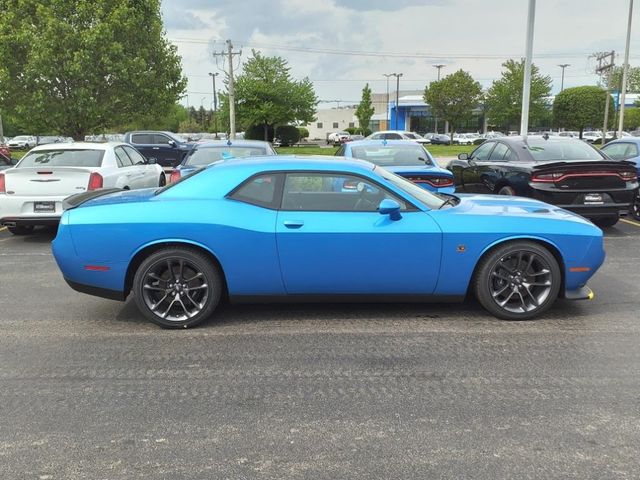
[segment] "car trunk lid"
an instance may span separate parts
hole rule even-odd
[[[34,197],[71,195],[88,189],[90,177],[96,169],[77,167],[27,167],[23,168],[13,168],[4,171],[6,193],[22,196],[30,196]]]

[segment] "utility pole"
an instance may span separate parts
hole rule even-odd
[[[608,118],[610,99],[610,91],[611,75],[614,65],[615,52],[602,52],[595,55],[598,62],[598,66],[595,72],[601,75],[606,75],[606,94],[604,118],[604,125],[602,135],[602,145],[604,145],[608,128]]]
[[[561,93],[563,90],[564,80],[565,68],[566,68],[571,65],[569,64],[560,64],[557,66],[561,67],[562,71],[561,80]]]
[[[396,78],[396,83],[397,81],[396,90],[396,102],[395,107],[396,111],[395,120],[395,125],[394,129],[397,130],[398,128],[399,105],[399,80],[403,75],[403,73],[394,73],[390,75],[397,77]]]
[[[442,68],[446,66],[447,65],[441,64],[434,64],[436,65],[432,65],[437,69],[437,81],[440,81],[440,73]],[[436,134],[438,134],[438,120],[437,116],[434,115],[435,123],[434,129]]]
[[[217,104],[216,81],[216,77],[219,73],[218,72],[214,73],[209,72],[209,76],[212,76],[213,100],[214,129],[215,131],[215,138],[218,139],[218,135],[217,112]]]
[[[235,82],[233,70],[233,57],[242,55],[242,51],[234,52],[232,42],[229,38],[226,42],[227,46],[227,51],[218,52],[213,54],[214,58],[221,57],[223,58],[228,57],[229,69],[227,73],[229,82],[228,86],[229,106],[229,117],[230,139],[235,139],[236,128],[235,127]]]
[[[529,0],[529,4],[527,22],[526,51],[525,54],[525,64],[523,85],[522,104],[521,119],[520,134],[526,142],[528,132],[529,110],[530,97],[531,77],[531,70],[533,43],[533,39],[535,18],[535,12],[536,0]]]
[[[624,114],[626,95],[627,78],[629,65],[629,57],[630,39],[632,20],[633,4],[633,0],[629,0],[629,13],[628,20],[624,62],[620,102],[619,107],[619,118],[618,133],[617,137],[621,139],[624,123]]]
[[[389,130],[389,121],[390,123],[389,116],[389,77],[393,76],[395,74],[391,73],[393,74],[384,74],[382,75],[386,77],[386,125],[385,129]]]

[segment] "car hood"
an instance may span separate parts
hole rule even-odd
[[[456,210],[461,213],[471,214],[481,216],[501,217],[556,218],[575,221],[581,223],[592,225],[590,221],[575,213],[540,201],[524,197],[497,195],[459,194],[455,194],[461,201],[457,207],[451,211]]]
[[[418,165],[414,166],[387,166],[381,167],[399,175],[404,175],[412,173],[417,174],[417,175],[426,173],[435,174],[441,175],[452,176],[451,171],[434,165],[425,165],[423,166]]]

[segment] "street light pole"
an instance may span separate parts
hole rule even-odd
[[[440,79],[440,72],[443,67],[445,67],[445,65],[443,64],[435,64],[437,65],[433,65],[437,70],[437,80],[439,83]],[[436,135],[438,132],[438,119],[436,115],[434,115],[435,122],[435,126],[434,128]]]
[[[627,79],[629,64],[628,65],[629,57],[629,52],[631,28],[632,22],[633,0],[630,0],[629,7],[629,11],[627,31],[625,50],[625,58],[623,66],[623,73],[621,91],[619,113],[618,138],[621,138],[624,122],[624,115]],[[605,137],[604,133],[602,137]]]
[[[527,29],[524,76],[523,85],[521,120],[520,133],[526,142],[528,132],[529,110],[530,97],[531,77],[531,70],[533,43],[533,39],[535,18],[535,12],[536,0],[529,0],[528,16],[527,21]]]
[[[386,77],[386,125],[385,129],[389,129],[389,77],[393,76],[395,74],[391,73],[393,74],[384,74],[382,75]]]
[[[564,80],[565,68],[566,68],[571,65],[569,64],[560,64],[557,66],[561,67],[562,71],[561,78],[561,93],[563,90]]]
[[[403,73],[393,73],[395,74],[391,74],[396,77],[396,103],[395,107],[396,111],[395,122],[395,128],[393,129],[397,130],[398,128],[399,105],[399,80],[403,75]]]
[[[214,73],[209,72],[209,76],[213,77],[212,78],[213,90],[213,95],[214,109],[213,114],[214,118],[214,122],[215,138],[218,139],[218,135],[217,112],[217,104],[216,81],[216,77],[219,73],[218,72]]]

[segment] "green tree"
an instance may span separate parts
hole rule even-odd
[[[554,124],[559,127],[579,130],[581,139],[583,131],[586,127],[597,127],[603,125],[606,99],[606,91],[600,87],[594,86],[582,86],[580,87],[567,88],[556,96],[553,105],[553,112]],[[609,120],[613,121],[614,110],[612,101],[609,105]]]
[[[280,57],[270,57],[264,56],[259,52],[253,50],[252,55],[243,66],[243,72],[237,77],[235,82],[236,124],[238,130],[247,129],[251,126],[262,126],[265,140],[269,140],[269,132],[279,125],[286,125],[292,123],[307,123],[314,120],[315,110],[318,103],[312,84],[308,78],[298,81],[292,79],[287,62]],[[221,94],[220,120],[222,125],[228,125],[229,111],[229,99],[227,94]]]
[[[84,0],[0,0],[0,105],[16,118],[21,119],[23,129],[33,132],[57,132],[81,140],[87,132],[98,131],[152,117],[164,117],[178,100],[186,85],[176,48],[164,38],[159,0],[106,0],[98,2]]]
[[[636,93],[640,92],[640,67],[629,67],[627,77],[627,92]],[[618,66],[613,69],[611,77],[611,89],[621,91],[623,72],[623,66]]]
[[[501,78],[494,81],[488,90],[485,97],[487,113],[491,123],[501,126],[504,130],[509,130],[511,125],[519,125],[522,111],[522,94],[524,75],[524,60],[517,62],[513,60],[509,60],[502,64],[504,69]],[[548,108],[547,99],[551,92],[552,81],[550,77],[541,75],[537,66],[531,65],[531,82],[529,112],[529,124],[534,125],[540,123],[543,119],[548,118]]]
[[[425,88],[424,97],[425,102],[429,105],[434,115],[450,123],[451,144],[453,141],[453,135],[457,127],[461,125],[471,117],[473,109],[478,106],[482,95],[482,91],[480,83],[476,81],[466,72],[462,70],[458,71],[441,79],[440,81],[432,82]]]
[[[624,117],[624,130],[629,131],[637,130],[640,126],[640,108],[636,107],[631,108],[625,108]]]
[[[360,128],[365,129],[369,127],[370,122],[375,110],[372,104],[371,97],[371,90],[367,82],[362,91],[362,96],[361,101],[358,106],[356,110],[355,115],[358,119]]]

